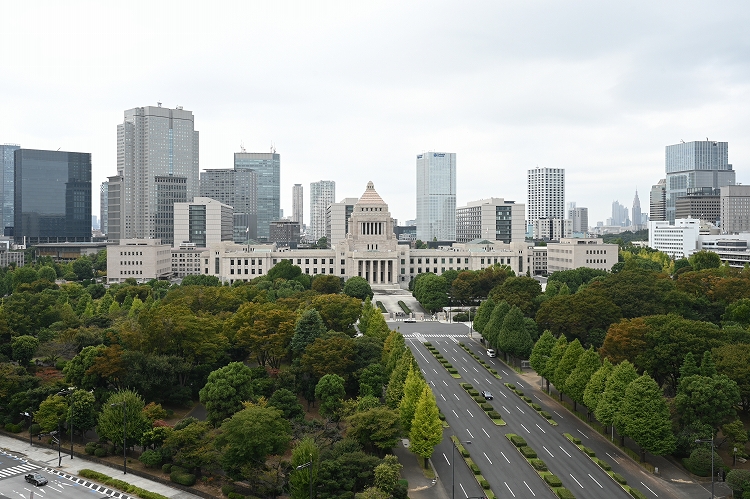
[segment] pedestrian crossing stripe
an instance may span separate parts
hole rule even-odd
[[[121,499],[134,499],[134,498],[118,490],[108,488],[104,486],[70,474],[48,467],[44,469],[50,473],[60,476],[92,490],[106,494],[109,496]]]
[[[39,469],[39,466],[27,463],[25,464],[3,469],[0,469],[0,478],[4,478],[21,474],[34,470]]]

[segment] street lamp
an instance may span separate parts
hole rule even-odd
[[[452,470],[452,499],[455,499],[455,452],[458,442],[458,441],[452,439],[453,446],[452,453],[452,460],[451,464]],[[471,441],[464,441],[461,443],[471,444]]]
[[[309,468],[309,483],[310,495],[310,499],[313,499],[313,470],[312,468],[313,462],[312,460],[304,464],[300,465],[295,468],[298,471],[307,468]]]
[[[711,499],[714,499],[714,436],[712,432],[711,439],[696,439],[695,442],[698,443],[711,443]]]
[[[33,415],[30,411],[26,411],[19,414],[21,415],[28,418],[29,420],[29,426],[30,444],[33,448],[33,442],[32,429],[31,429],[33,422]]]
[[[121,401],[123,402],[110,404],[111,407],[122,406],[123,412],[123,456],[124,474],[127,474],[127,469],[126,446],[126,401]]]
[[[74,447],[73,434],[73,429],[74,431],[73,422],[74,415],[73,408],[73,402],[69,400],[69,404],[70,416],[69,421],[70,441],[71,449],[70,454],[72,460],[73,458]],[[76,387],[70,387],[57,393],[57,395],[64,397],[72,394],[76,389]]]

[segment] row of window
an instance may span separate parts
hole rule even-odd
[[[133,265],[143,265],[143,262],[141,261],[120,261],[120,265],[122,266]]]

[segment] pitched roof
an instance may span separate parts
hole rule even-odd
[[[359,200],[357,204],[380,205],[384,205],[386,204],[375,190],[373,182],[369,181],[366,189],[364,193]]]

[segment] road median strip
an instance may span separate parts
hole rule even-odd
[[[505,426],[506,424],[502,417],[479,393],[470,383],[460,383],[460,385],[477,404],[482,411],[487,415],[496,426]]]
[[[543,410],[539,404],[533,402],[529,397],[525,396],[521,390],[517,389],[515,385],[511,383],[504,383],[505,386],[514,393],[538,414],[548,423],[553,426],[558,426],[558,423],[554,420],[549,412]]]
[[[534,470],[544,482],[551,491],[560,499],[576,499],[571,491],[563,486],[560,478],[549,471],[546,464],[543,460],[538,458],[536,452],[531,448],[527,444],[524,438],[516,434],[508,433],[506,437],[526,461]]]
[[[496,496],[491,489],[489,484],[482,474],[480,469],[476,463],[471,459],[470,454],[467,449],[463,446],[458,438],[454,434],[451,437],[453,444],[459,452],[465,463],[472,473],[478,484],[483,490],[487,499],[496,499]]]
[[[457,369],[452,366],[443,356],[437,349],[428,342],[423,343],[423,344],[443,366],[453,378],[457,379],[461,379],[461,375],[458,373]]]
[[[463,343],[459,342],[459,346],[472,356],[476,360],[494,377],[498,379],[502,379],[498,372],[472,351]]]
[[[593,450],[583,445],[580,439],[568,433],[563,433],[564,437],[568,439],[572,443],[585,455],[606,472],[609,477],[619,485],[629,494],[636,499],[647,499],[643,493],[627,484],[627,480],[617,473],[612,471],[611,466],[606,462],[598,458]]]

